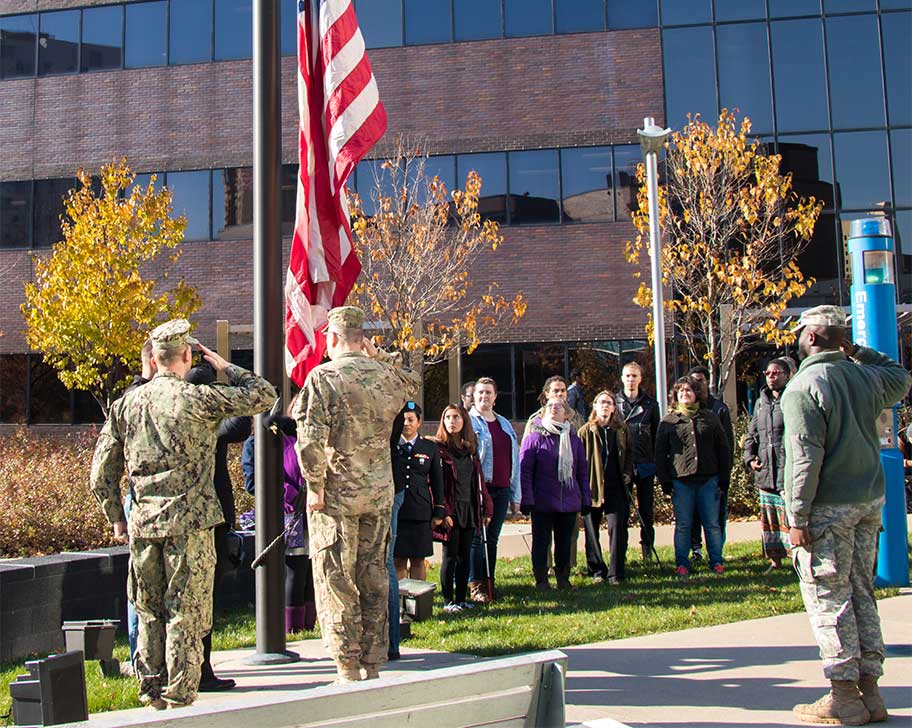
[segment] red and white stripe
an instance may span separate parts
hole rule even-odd
[[[326,347],[323,330],[329,308],[343,304],[362,269],[353,248],[344,185],[360,160],[385,133],[387,121],[351,0],[298,0],[298,36],[299,167],[294,235],[285,287],[286,370],[291,379],[301,386],[308,371],[321,362]]]

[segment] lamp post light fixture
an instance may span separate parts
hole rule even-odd
[[[646,168],[649,212],[649,227],[654,338],[656,394],[661,416],[665,416],[667,412],[667,379],[661,259],[657,181],[657,159],[671,130],[658,127],[652,117],[645,117],[644,128],[637,131]]]

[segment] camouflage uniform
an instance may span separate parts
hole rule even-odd
[[[140,621],[135,667],[140,683],[140,699],[147,703],[162,699],[175,705],[192,703],[196,697],[202,660],[202,638],[211,627],[213,574],[216,561],[211,528],[223,522],[222,510],[213,487],[214,452],[219,424],[224,417],[251,415],[268,409],[276,399],[276,391],[265,379],[233,365],[225,370],[232,386],[192,385],[175,373],[161,370],[148,384],[132,391],[114,403],[96,445],[91,472],[91,488],[111,524],[124,520],[119,483],[125,466],[135,494],[128,525],[131,558],[127,594],[136,606]],[[166,322],[151,333],[154,349],[161,351],[193,343],[186,320]]]
[[[812,507],[808,526],[812,542],[812,548],[794,547],[793,557],[802,595],[823,663],[826,679],[859,681],[859,674],[879,676],[883,674],[884,646],[872,583],[877,542],[884,498],[873,501],[856,504],[820,504]]]
[[[375,359],[359,353],[344,353],[310,371],[292,414],[299,424],[297,448],[303,476],[312,492],[324,491],[325,509],[308,513],[316,599],[324,645],[341,670],[357,670],[360,665],[377,667],[387,660],[388,638],[388,574],[386,564],[392,502],[394,493],[388,440],[394,417],[421,386],[419,375],[399,368],[399,357],[379,350]],[[330,311],[330,326],[338,316],[347,317],[344,328],[360,327],[364,315],[352,306]]]

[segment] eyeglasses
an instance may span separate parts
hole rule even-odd
[[[767,377],[771,377],[784,376],[784,372],[778,370],[767,370],[762,373]]]

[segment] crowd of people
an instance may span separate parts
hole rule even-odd
[[[363,313],[356,307],[332,309],[326,334],[329,361],[314,369],[284,415],[270,414],[266,423],[282,441],[286,522],[286,626],[290,632],[319,626],[340,683],[376,678],[382,663],[399,657],[399,579],[424,579],[435,539],[444,545],[440,574],[445,612],[460,615],[496,598],[499,537],[510,508],[531,518],[531,558],[536,590],[570,589],[579,532],[584,532],[585,572],[593,582],[615,585],[624,582],[631,508],[638,519],[643,560],[655,556],[654,485],[673,500],[675,575],[686,581],[704,554],[710,574],[723,575],[727,496],[736,449],[730,411],[708,388],[708,371],[697,366],[672,385],[667,415],[660,417],[657,399],[643,391],[641,366],[629,361],[621,371],[622,391],[599,391],[588,404],[579,373],[547,378],[540,396],[541,408],[528,419],[521,438],[496,408],[497,382],[486,376],[464,386],[462,401],[444,407],[434,437],[421,436],[422,408],[414,401],[421,379],[363,336]],[[800,369],[786,358],[770,360],[741,454],[759,492],[763,553],[773,570],[791,555],[832,689],[819,702],[794,708],[802,720],[878,721],[887,715],[877,688],[884,651],[872,588],[875,545],[884,493],[876,416],[908,393],[910,374],[886,356],[849,342],[842,309],[825,306],[803,312],[799,328]],[[190,705],[199,690],[232,687],[212,673],[208,659],[213,590],[227,553],[226,534],[235,517],[225,463],[226,444],[249,435],[249,418],[275,403],[276,391],[265,379],[230,364],[191,337],[188,321],[176,320],[154,329],[144,350],[142,376],[113,407],[96,446],[91,488],[113,526],[115,538],[130,543],[129,597],[138,619],[133,668],[140,682],[140,699],[157,710]],[[246,441],[243,458],[247,489],[253,491],[253,441]],[[125,512],[118,481],[126,468],[130,489]],[[207,364],[201,369],[190,366],[192,345],[198,346]],[[306,503],[307,521],[296,518]],[[230,384],[213,383],[220,372]]]

